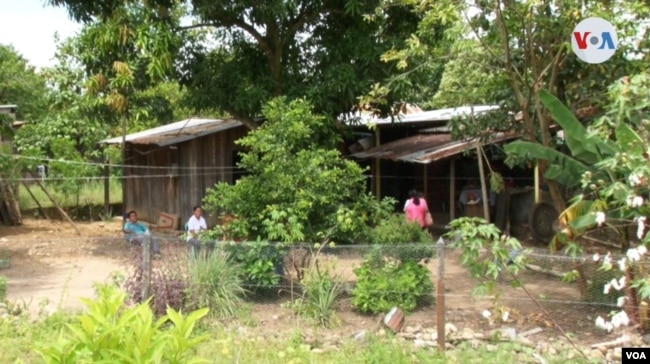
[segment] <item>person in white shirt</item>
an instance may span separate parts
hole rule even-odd
[[[205,220],[202,215],[202,208],[196,205],[193,209],[193,214],[190,218],[187,223],[187,241],[193,249],[195,253],[199,252],[201,244],[199,237],[201,232],[207,229],[207,225]]]

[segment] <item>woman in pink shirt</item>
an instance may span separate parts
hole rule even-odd
[[[415,190],[411,190],[409,193],[410,199],[408,200],[404,209],[406,216],[406,220],[417,222],[423,230],[427,228],[426,221],[426,214],[429,210],[428,209],[428,205],[424,199],[419,197],[419,193]]]

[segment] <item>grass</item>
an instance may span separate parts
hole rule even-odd
[[[318,348],[302,341],[300,331],[289,333],[282,339],[283,333],[269,332],[274,338],[252,335],[248,337],[229,330],[217,323],[204,321],[200,326],[201,334],[208,334],[209,339],[198,346],[196,356],[213,363],[267,364],[330,363],[362,364],[385,363],[401,364],[414,363],[495,363],[538,362],[533,356],[533,349],[514,343],[502,343],[492,350],[487,350],[487,342],[473,348],[469,343],[458,344],[455,349],[442,352],[432,348],[427,349],[415,348],[412,343],[396,339],[391,335],[380,337],[368,334],[361,340],[346,339],[337,349]],[[35,321],[23,316],[10,316],[6,318],[0,318],[0,363],[41,363],[42,359],[36,354],[33,349],[58,337],[65,324],[75,321],[76,317],[70,314],[57,314]],[[546,363],[589,363],[577,355],[569,358],[567,352],[560,352],[554,356],[545,356]]]
[[[81,187],[78,200],[80,205],[103,205],[104,201],[104,182],[94,180],[86,183]],[[50,195],[55,199],[57,203],[63,207],[72,207],[76,206],[77,200],[77,195],[66,193],[60,190],[55,183],[46,183],[44,185]],[[37,208],[36,203],[24,186],[20,185],[18,197],[20,209],[24,211]],[[111,204],[120,203],[122,199],[122,187],[120,179],[111,179],[109,184],[110,186],[110,200]],[[37,184],[31,184],[30,189],[43,208],[53,207],[53,204],[43,191]]]

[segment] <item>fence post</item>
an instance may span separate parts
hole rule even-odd
[[[143,256],[143,260],[142,262],[143,266],[141,300],[144,301],[149,298],[150,287],[151,279],[151,246],[152,240],[151,236],[145,236],[142,242]]]
[[[445,316],[444,291],[444,252],[445,246],[443,238],[441,236],[436,243],[437,250],[438,264],[436,291],[436,311],[437,333],[437,342],[439,350],[444,351],[446,342],[445,333],[445,325],[446,327]]]

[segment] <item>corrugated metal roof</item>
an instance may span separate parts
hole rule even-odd
[[[476,143],[481,142],[479,139],[463,140],[458,141],[452,139],[450,134],[422,134],[401,139],[388,143],[357,153],[350,155],[357,159],[376,158],[426,164],[458,154],[476,146]],[[482,144],[492,144],[520,137],[515,133],[497,133],[483,141]]]
[[[474,106],[464,106],[453,108],[449,108],[417,112],[399,116],[394,119],[389,118],[376,118],[366,114],[362,114],[358,115],[355,121],[357,124],[364,125],[380,125],[406,123],[415,123],[448,121],[458,117],[473,115],[477,116],[484,113],[500,109],[499,105],[476,105]]]
[[[137,144],[154,144],[160,146],[166,146],[175,144],[243,125],[243,123],[237,120],[203,119],[188,119],[135,133],[126,136],[126,142]],[[122,136],[104,140],[102,143],[109,144],[122,144]]]

